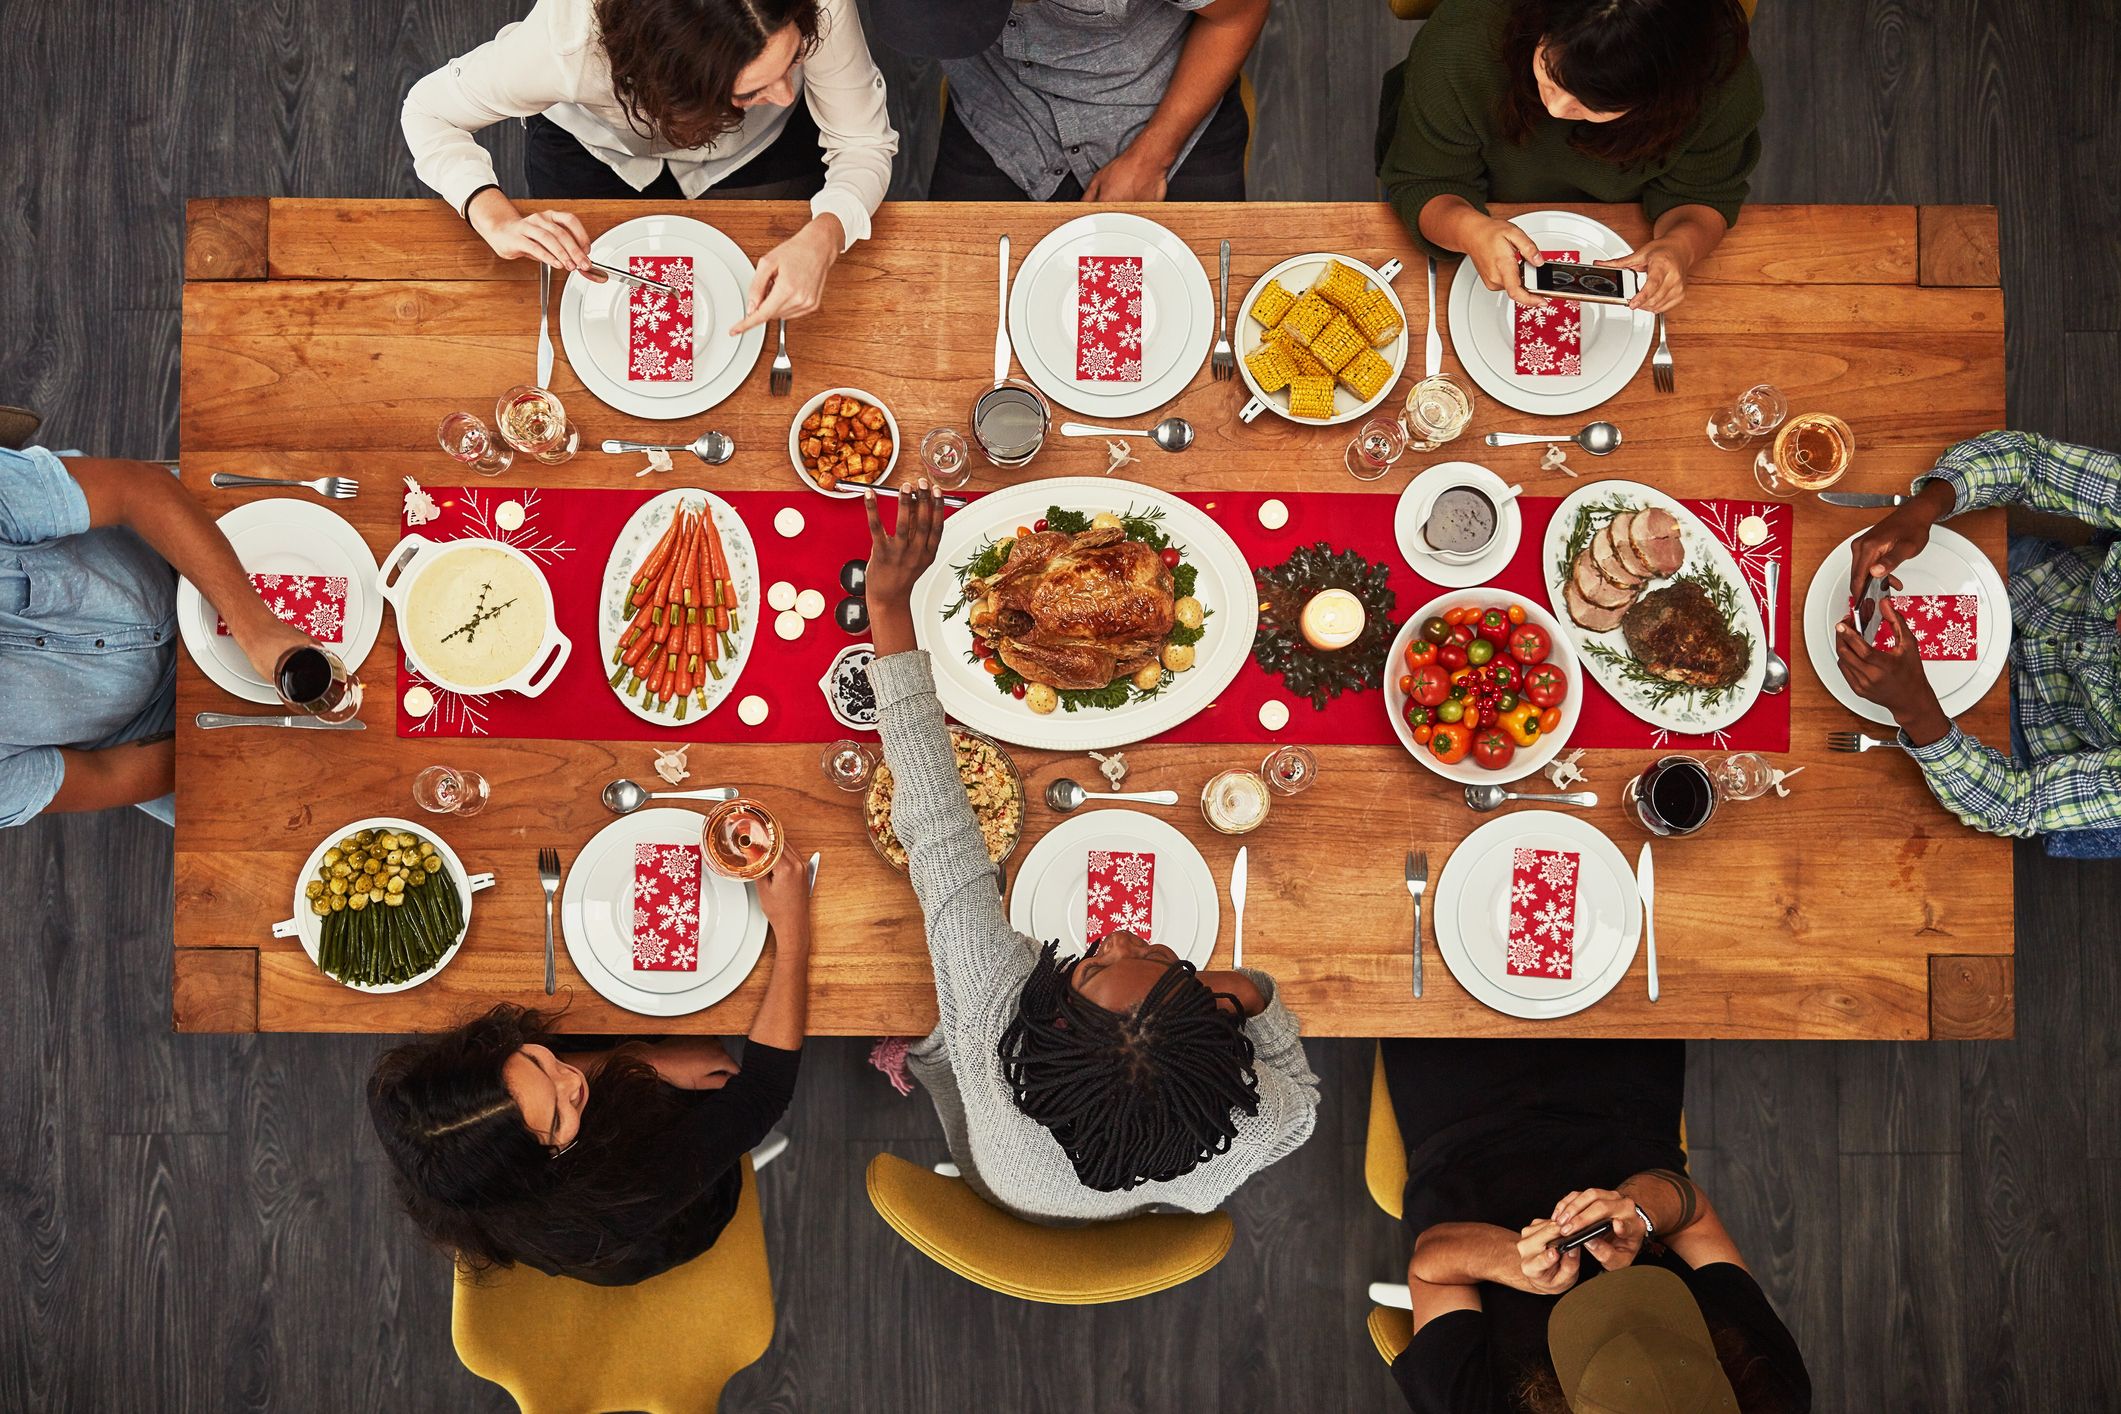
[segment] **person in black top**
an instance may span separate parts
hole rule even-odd
[[[1568,1414],[1570,1410],[1741,1411],[1745,1414],[1802,1414],[1812,1403],[1802,1354],[1748,1270],[1706,1195],[1686,1176],[1680,1124],[1685,1056],[1682,1042],[1388,1040],[1382,1044],[1389,1090],[1408,1155],[1403,1221],[1415,1243],[1408,1270],[1415,1334],[1392,1368],[1411,1409],[1425,1414]],[[1563,1256],[1552,1247],[1558,1239],[1610,1219],[1611,1233]]]
[[[418,1227],[469,1270],[525,1264],[542,1271],[611,1287],[639,1282],[692,1259],[711,1247],[738,1207],[743,1156],[762,1142],[792,1100],[806,1024],[810,926],[805,864],[791,845],[757,888],[774,940],[772,974],[738,1066],[719,1042],[704,1038],[624,1043],[609,1051],[559,1054],[549,1015],[505,1004],[451,1032],[404,1045],[380,1057],[367,1093],[372,1122],[393,1167],[400,1197]]]

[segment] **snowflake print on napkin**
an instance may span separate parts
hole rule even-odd
[[[1933,594],[1913,595],[1893,594],[1890,599],[1916,641],[1919,658],[1924,661],[1974,661],[1978,656],[1980,599],[1976,594]],[[1898,638],[1889,621],[1881,614],[1872,636],[1874,647],[1889,650],[1895,647]]]
[[[1536,309],[1514,304],[1514,370],[1518,375],[1573,376],[1581,375],[1581,307],[1576,301],[1552,300],[1546,306]],[[1578,262],[1581,253],[1574,250],[1548,250],[1541,253],[1549,261]]]
[[[1572,978],[1579,856],[1572,852],[1518,848],[1514,850],[1505,963],[1507,975],[1559,979]]]
[[[262,600],[280,620],[301,630],[322,645],[341,645],[346,640],[344,619],[348,594],[348,578],[341,576],[316,576],[277,574],[252,574],[249,579]],[[225,620],[217,619],[216,632],[218,636],[231,636]]]
[[[636,970],[697,970],[698,962],[702,852],[698,846],[637,843],[635,851],[632,936],[633,964]]]
[[[1143,261],[1134,257],[1085,257],[1078,259],[1076,378],[1084,381],[1134,383],[1142,382],[1143,299]]]
[[[694,282],[691,257],[634,257],[627,263],[631,273],[672,285],[674,293],[667,294],[635,285],[628,293],[628,379],[641,382],[691,382],[694,376]]]
[[[1085,936],[1092,943],[1115,931],[1125,930],[1146,941],[1152,940],[1153,886],[1155,855],[1145,852],[1092,850],[1088,854]]]

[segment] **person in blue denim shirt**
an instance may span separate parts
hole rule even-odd
[[[266,679],[283,651],[310,640],[278,620],[255,593],[227,538],[169,472],[149,463],[58,456],[43,448],[0,449],[0,827],[18,825],[46,810],[85,811],[135,804],[173,824],[176,579],[183,574],[218,608],[245,656]]]

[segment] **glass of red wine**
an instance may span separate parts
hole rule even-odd
[[[313,643],[290,648],[278,658],[274,672],[274,686],[285,705],[333,724],[356,717],[362,701],[362,685],[337,655]]]
[[[1648,833],[1661,837],[1678,837],[1693,834],[1706,826],[1714,812],[1717,793],[1708,769],[1699,761],[1686,755],[1674,755],[1661,758],[1625,786],[1622,799],[1626,809]]]

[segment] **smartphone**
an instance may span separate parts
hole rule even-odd
[[[1528,291],[1554,298],[1598,303],[1625,304],[1640,292],[1642,276],[1639,271],[1555,261],[1536,267],[1521,261],[1523,282]]]
[[[1589,1242],[1609,1235],[1613,1228],[1613,1222],[1609,1219],[1549,1243],[1550,1249],[1562,1255],[1578,1249]]]

